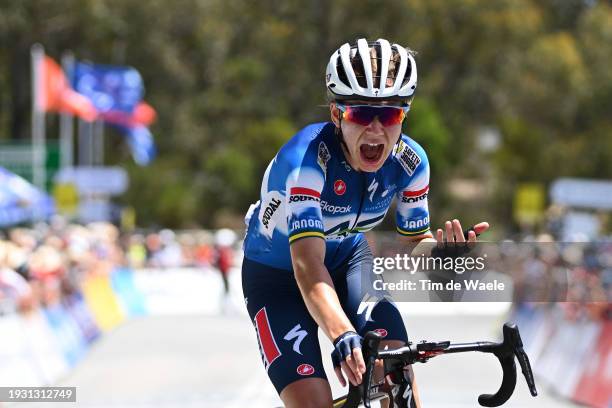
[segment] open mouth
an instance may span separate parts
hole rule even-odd
[[[384,149],[384,144],[377,144],[368,143],[360,145],[360,150],[361,160],[366,163],[373,164],[378,163],[382,156]]]

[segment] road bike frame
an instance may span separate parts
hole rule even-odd
[[[366,370],[362,384],[358,386],[351,385],[347,395],[334,400],[333,408],[356,408],[362,403],[366,408],[370,408],[370,402],[387,398],[387,392],[381,390],[382,383],[372,384],[373,370],[375,359],[383,360],[385,377],[393,374],[395,379],[400,378],[405,383],[405,377],[397,374],[402,372],[404,368],[417,362],[426,363],[430,358],[440,355],[476,351],[490,353],[496,356],[503,370],[502,384],[495,394],[483,394],[478,397],[479,405],[487,407],[496,407],[505,403],[513,394],[516,384],[517,376],[514,358],[518,359],[522,371],[532,396],[537,396],[537,391],[528,357],[524,350],[518,327],[512,323],[506,323],[503,327],[503,341],[499,343],[489,342],[453,343],[449,341],[437,342],[429,342],[423,341],[416,344],[411,343],[398,349],[379,351],[378,347],[382,338],[376,332],[369,332],[365,335],[362,350],[366,366]]]

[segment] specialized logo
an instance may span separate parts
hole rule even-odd
[[[363,299],[358,308],[357,313],[358,315],[365,313],[365,317],[366,321],[373,321],[371,316],[375,306],[378,302],[377,298],[368,294],[366,294]]]
[[[325,174],[327,168],[327,164],[331,156],[328,149],[326,145],[323,141],[321,141],[318,147],[318,157],[317,162]]]
[[[301,325],[298,324],[290,330],[284,337],[284,340],[290,341],[296,339],[293,344],[293,350],[297,353],[301,355],[300,347],[301,343],[308,334],[306,330],[301,329]]]
[[[404,191],[402,194],[402,202],[405,203],[414,203],[422,201],[426,199],[427,200],[429,187],[427,185],[426,187],[420,190],[416,191]]]
[[[377,179],[373,179],[370,185],[367,190],[369,193],[370,191],[370,195],[369,197],[371,203],[373,199],[373,197],[377,189],[379,184],[376,180]]]
[[[381,328],[373,330],[382,337],[386,337],[388,333],[384,328]]]
[[[270,327],[270,325],[265,307],[256,312],[254,323],[257,334],[260,351],[266,372],[274,361],[282,355],[277,345]]]
[[[276,198],[272,198],[272,199],[269,204],[268,204],[264,210],[262,219],[262,223],[268,230],[269,223],[271,218],[281,204],[282,202],[281,200]]]
[[[320,202],[320,193],[317,191],[312,189],[300,187],[294,187],[290,189],[290,196],[289,201],[290,203],[295,202],[313,201]]]
[[[386,188],[381,195],[382,198],[386,197],[388,193],[392,190],[396,188],[396,186],[397,185],[393,184],[386,187]]]
[[[338,179],[340,180],[336,180],[334,184],[334,192],[338,195],[343,195],[346,191],[346,183],[342,180]]]
[[[407,173],[411,176],[421,162],[421,159],[416,152],[409,145],[402,141],[400,141],[396,150],[395,154],[400,164]]]
[[[346,206],[336,206],[328,204],[326,201],[321,201],[321,205],[322,211],[327,212],[333,214],[344,214],[350,212],[351,208],[351,206],[350,205]]]
[[[301,364],[301,365],[297,367],[297,373],[302,376],[308,376],[313,375],[315,371],[313,366],[309,364]]]
[[[351,171],[351,168],[346,161],[345,161],[340,162],[344,165],[346,171],[349,172]]]

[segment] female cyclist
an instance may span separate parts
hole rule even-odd
[[[369,330],[376,330],[385,336],[381,346],[398,347],[407,342],[407,334],[400,315],[394,304],[386,298],[380,299],[372,309],[366,307],[361,280],[364,274],[371,274],[373,258],[363,233],[371,229],[382,221],[393,199],[397,197],[397,229],[400,239],[413,243],[427,240],[435,242],[430,230],[427,202],[429,183],[429,163],[423,147],[401,132],[402,123],[410,107],[417,84],[417,69],[412,51],[383,39],[372,42],[361,38],[352,44],[346,43],[333,53],[327,66],[325,78],[332,121],[308,125],[291,138],[271,161],[263,177],[260,200],[249,209],[246,217],[247,227],[242,274],[245,302],[256,331],[265,369],[286,407],[332,407],[332,393],[323,368],[317,332],[319,327],[334,344],[332,356],[336,374],[342,385],[346,384],[345,375],[353,385],[361,382],[365,367],[360,347],[362,335]],[[411,377],[412,389],[391,389],[395,407],[420,407],[412,373],[405,373]],[[454,219],[436,232],[436,240],[465,242],[461,224]],[[468,241],[476,241],[476,234],[488,229],[488,223],[480,223],[469,233]]]

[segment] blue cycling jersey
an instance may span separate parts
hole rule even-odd
[[[292,270],[289,244],[304,237],[320,237],[326,240],[325,266],[329,269],[336,269],[344,262],[358,243],[365,238],[362,233],[372,229],[384,219],[394,197],[398,196],[396,222],[398,234],[408,236],[420,235],[429,232],[429,216],[427,204],[429,177],[429,166],[427,157],[421,146],[404,134],[378,172],[362,172],[352,169],[346,160],[335,132],[335,124],[329,122],[309,125],[301,130],[284,145],[268,166],[263,178],[260,200],[251,206],[245,218],[248,227],[244,244],[245,258],[279,269]]]

